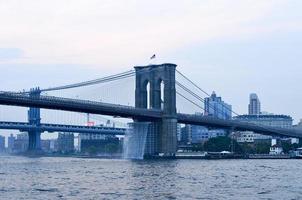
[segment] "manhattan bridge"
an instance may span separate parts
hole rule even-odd
[[[41,111],[42,109],[46,117],[48,112],[58,112],[60,117],[64,113],[68,113],[73,116],[80,115],[90,114],[94,116],[110,116],[114,118],[124,118],[132,120],[138,124],[148,122],[147,138],[148,150],[148,154],[152,156],[162,155],[167,157],[174,156],[177,150],[177,124],[188,124],[205,126],[211,128],[220,128],[232,131],[251,131],[265,135],[287,137],[302,138],[302,130],[291,128],[276,128],[268,126],[260,125],[229,119],[221,119],[209,116],[195,114],[205,109],[201,106],[204,101],[204,96],[209,96],[209,94],[185,75],[176,69],[176,64],[165,63],[158,65],[136,66],[131,70],[97,79],[78,83],[55,87],[45,88],[33,88],[28,91],[17,92],[5,91],[0,91],[0,105],[24,107],[29,107],[27,122],[21,122],[9,121],[5,119],[0,121],[0,129],[13,129],[28,132],[29,140],[29,151],[35,151],[41,149],[40,138],[42,132],[58,132],[93,133],[123,135],[126,129],[122,127],[111,129],[101,126],[93,126],[75,125],[66,123],[44,123]],[[110,88],[111,84],[118,85],[116,88]],[[140,126],[134,126],[139,132]],[[186,110],[191,109],[190,114]]]

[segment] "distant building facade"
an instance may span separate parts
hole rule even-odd
[[[260,115],[261,113],[261,104],[259,99],[257,95],[258,94],[252,93],[249,98],[248,113],[250,115]]]
[[[10,134],[10,136],[8,138],[8,152],[11,153],[12,153],[14,148],[15,138],[13,135],[14,134]]]
[[[293,123],[293,121],[292,117],[285,115],[276,115],[271,114],[267,115],[241,115],[234,117],[234,119],[243,122],[254,123],[252,124],[268,126],[279,128],[291,128]],[[235,133],[237,142],[249,142],[253,143],[257,140],[267,140],[272,138],[273,137],[259,134],[249,131],[241,131]]]
[[[181,124],[177,124],[177,141],[180,142],[181,140]]]
[[[51,152],[50,146],[51,140],[41,140],[41,148],[43,152],[47,152],[47,153]]]
[[[28,133],[19,133],[21,134],[17,134],[17,138],[14,141],[13,152],[15,153],[19,153],[24,152],[28,150],[29,140]]]
[[[279,155],[283,153],[283,148],[282,147],[277,145],[274,145],[270,147],[270,151],[269,154],[272,155]]]
[[[58,151],[62,153],[70,153],[74,151],[74,134],[72,133],[60,133],[59,132],[57,141],[58,143]]]
[[[187,129],[187,125],[183,127],[181,127],[181,132],[180,141],[177,143],[182,144],[186,144],[190,141],[187,140],[189,139],[188,132],[186,129]]]
[[[216,118],[223,119],[231,119],[232,117],[232,106],[222,101],[222,98],[217,96],[215,92],[213,92],[210,97],[205,98],[204,101],[204,108],[205,110],[204,115],[207,116],[212,116]]]
[[[119,140],[119,138],[115,136],[111,135],[95,134],[86,133],[82,133],[80,134],[79,135],[79,149],[81,153],[97,154],[98,153],[121,153],[122,149],[122,140]]]
[[[225,136],[226,134],[226,130],[222,129],[209,129],[203,126],[189,125],[185,125],[184,129],[183,127],[182,130],[182,135],[181,144],[193,144],[202,143],[210,139],[211,138],[221,136]]]
[[[0,152],[4,152],[5,150],[5,137],[0,135]]]
[[[50,151],[53,152],[57,152],[58,150],[58,140],[56,139],[51,139],[50,142]]]
[[[185,125],[181,132],[181,144],[191,144],[202,143],[206,141],[211,138],[219,136],[225,136],[227,132],[226,130],[222,129],[213,129],[209,130],[207,127],[194,125]],[[224,102],[221,97],[218,97],[214,91],[211,96],[206,98],[205,97],[204,106],[204,114],[206,116],[210,116],[215,118],[224,119],[231,119],[232,117],[232,106]],[[202,113],[196,113],[196,115],[203,115]]]
[[[291,128],[293,124],[293,118],[287,115],[275,115],[271,114],[269,115],[243,115],[235,116],[234,119],[239,121],[244,122],[253,123],[253,124],[269,126],[279,128]]]
[[[241,132],[236,132],[234,135],[236,140],[238,141],[236,142],[243,143],[250,143],[259,142],[264,140],[268,140],[268,141],[273,137],[269,136],[263,135],[255,133],[251,131],[239,131]]]

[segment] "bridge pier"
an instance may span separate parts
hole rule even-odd
[[[161,109],[163,114],[161,121],[156,121],[151,124],[148,132],[145,151],[145,156],[148,157],[158,156],[169,157],[174,157],[177,149],[177,126],[176,103],[175,74],[176,65],[167,63],[167,64],[143,66],[139,66],[135,67],[136,73],[136,77],[135,106],[138,108],[142,108]],[[148,82],[150,85],[150,92],[147,89]],[[148,92],[150,97],[149,101],[150,105],[146,105],[148,104]],[[163,90],[161,87],[163,82]]]
[[[163,118],[161,126],[161,136],[160,140],[161,144],[161,150],[162,156],[167,157],[174,157],[177,150],[177,119],[173,118]]]
[[[33,129],[29,131],[28,130],[29,142],[28,147],[28,151],[32,152],[36,152],[41,151],[41,131],[38,129]],[[39,127],[41,121],[40,112],[40,108],[30,107],[28,111],[28,120],[29,124],[36,126],[34,127]],[[39,98],[41,93],[40,89],[38,88],[31,88],[29,93],[30,97],[35,98]]]

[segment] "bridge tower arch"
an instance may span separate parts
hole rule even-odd
[[[176,105],[175,73],[176,68],[175,64],[166,63],[166,64],[157,65],[139,66],[135,66],[136,76],[135,103],[135,107],[140,108],[148,108],[147,104],[148,100],[148,96],[147,92],[146,83],[150,83],[149,98],[150,96],[150,109],[162,109],[162,113],[163,113],[161,121],[153,122],[149,128],[145,150],[145,154],[152,156],[160,154],[163,154],[163,156],[174,156],[176,151],[177,145],[177,128]],[[163,92],[162,89],[162,82],[163,84]]]

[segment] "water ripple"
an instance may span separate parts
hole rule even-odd
[[[1,157],[0,172],[0,199],[106,199],[302,199],[302,187],[300,181],[302,177],[302,160],[217,160],[213,161],[197,160],[184,160],[138,161],[68,158],[31,158],[7,156]]]

